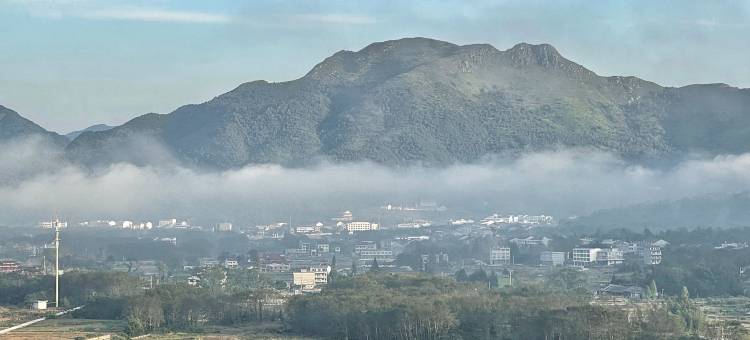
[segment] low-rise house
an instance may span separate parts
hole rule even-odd
[[[21,267],[20,263],[14,260],[0,260],[0,273],[8,273],[17,272],[21,271]]]
[[[287,272],[291,270],[291,266],[289,264],[285,263],[270,263],[263,265],[262,270],[262,271],[267,272]]]
[[[220,263],[217,259],[207,258],[203,258],[199,260],[200,267],[206,268],[211,267],[216,267],[220,265]]]
[[[635,300],[639,300],[645,297],[645,290],[641,287],[636,286],[632,286],[614,285],[611,284],[597,291],[597,295],[602,296],[611,296],[622,297]]]
[[[543,237],[539,239],[530,236],[525,238],[515,238],[508,241],[515,244],[520,247],[548,246],[550,239],[546,237]]]
[[[201,279],[197,276],[191,276],[187,278],[187,284],[191,286],[198,286],[200,283]]]
[[[223,265],[225,268],[230,269],[235,269],[239,267],[239,262],[235,259],[225,259]]]

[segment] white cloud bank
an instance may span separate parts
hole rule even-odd
[[[308,222],[323,220],[344,209],[364,210],[389,202],[413,202],[421,198],[438,200],[461,217],[465,214],[511,213],[547,213],[562,217],[648,201],[674,199],[711,193],[750,190],[750,154],[685,161],[666,170],[631,165],[607,153],[578,150],[564,150],[528,154],[512,161],[500,159],[474,164],[462,164],[440,169],[417,167],[394,169],[367,162],[347,164],[323,164],[314,167],[291,169],[273,165],[254,166],[218,172],[204,172],[173,165],[158,167],[140,167],[121,163],[93,172],[61,161],[60,155],[36,140],[0,145],[0,223],[31,223],[55,214],[72,219],[155,219],[168,216],[189,217],[208,223],[226,219],[240,223],[266,223],[294,216]]]

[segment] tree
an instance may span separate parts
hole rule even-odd
[[[651,280],[647,288],[647,293],[649,298],[652,299],[658,297],[658,292],[655,280]]]
[[[456,272],[455,277],[456,281],[461,282],[465,282],[469,280],[469,278],[465,270],[465,269],[462,268],[462,269]]]
[[[205,271],[203,275],[201,275],[201,285],[208,289],[211,294],[215,295],[221,292],[224,288],[226,281],[227,277],[226,273],[223,268],[219,267],[214,267]]]
[[[371,266],[369,271],[372,272],[378,272],[379,270],[380,269],[376,258],[374,258]]]
[[[493,271],[488,277],[488,284],[490,288],[495,288],[499,286],[499,278],[496,272]]]
[[[680,302],[684,305],[682,306],[687,306],[689,303],[690,299],[690,295],[687,287],[683,286],[682,289],[680,296]]]
[[[469,281],[474,282],[483,282],[483,283],[487,282],[488,278],[487,274],[484,270],[480,269],[478,270],[473,272],[469,277]]]

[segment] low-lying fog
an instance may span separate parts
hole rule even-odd
[[[60,151],[49,147],[36,138],[0,144],[0,224],[32,224],[56,214],[71,220],[110,219],[154,220],[167,217],[190,218],[203,223],[225,220],[237,223],[270,223],[294,216],[300,223],[326,219],[341,211],[374,208],[388,202],[413,202],[422,199],[434,200],[454,211],[453,217],[478,217],[495,212],[509,214],[549,214],[559,217],[586,214],[598,209],[719,192],[736,192],[750,189],[750,154],[686,160],[668,169],[657,169],[631,165],[611,154],[571,149],[527,154],[514,160],[496,158],[476,164],[459,164],[437,170],[418,166],[395,169],[367,162],[342,164],[326,163],[311,168],[291,169],[273,165],[248,166],[242,169],[214,172],[192,170],[173,163],[166,163],[158,167],[138,167],[128,164],[118,164],[94,171],[83,169],[64,160]]]

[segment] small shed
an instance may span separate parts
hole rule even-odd
[[[31,308],[34,310],[46,310],[48,301],[46,300],[38,300],[34,302],[33,301]]]

